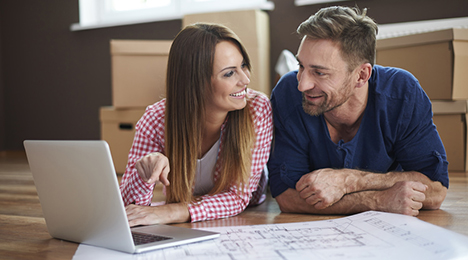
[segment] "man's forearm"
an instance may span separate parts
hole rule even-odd
[[[405,181],[413,181],[420,182],[428,187],[425,192],[426,198],[423,203],[423,209],[438,209],[445,198],[447,190],[440,182],[430,180],[427,176],[419,172],[413,171],[389,172],[385,174],[380,174],[358,171],[362,178],[357,177],[357,189],[351,192],[367,191],[370,190],[383,190],[388,189],[398,182]]]
[[[326,208],[320,210],[309,204],[299,196],[299,192],[294,189],[289,189],[276,197],[276,199],[282,212],[291,213],[325,214],[352,214],[369,210],[380,210],[376,207],[377,203],[374,198],[373,194],[376,191],[366,191],[353,193],[345,195],[343,198],[334,204]]]
[[[423,204],[423,208],[428,209],[438,209],[445,198],[447,190],[440,182],[430,180],[427,176],[419,172],[413,171],[408,171],[381,173],[376,173],[363,171],[352,169],[329,169],[325,168],[310,173],[303,176],[296,186],[297,191],[302,191],[301,195],[303,199],[311,194],[319,194],[326,200],[328,196],[333,196],[332,202],[342,198],[336,195],[341,193],[342,196],[358,192],[369,191],[379,191],[389,189],[399,182],[406,181],[420,182],[428,187],[425,191],[426,198]],[[315,201],[321,200],[319,198],[315,198]],[[309,203],[314,200],[309,198]]]
[[[374,210],[398,213],[417,216],[420,209],[438,209],[445,198],[447,190],[440,182],[435,182],[419,172],[391,172],[384,174],[348,169],[321,169],[303,176],[294,189],[289,189],[276,198],[282,211],[289,212],[320,214],[350,214],[370,210]]]

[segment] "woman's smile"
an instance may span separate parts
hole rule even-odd
[[[245,88],[238,92],[230,94],[231,97],[238,98],[245,98],[246,92],[247,87],[245,87]]]

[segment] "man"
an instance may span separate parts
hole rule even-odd
[[[274,145],[269,163],[271,191],[283,212],[322,214],[350,214],[370,210],[384,211],[416,216],[421,209],[438,209],[445,198],[448,186],[448,164],[444,147],[432,121],[431,103],[415,78],[404,70],[374,65],[377,26],[373,20],[355,9],[343,7],[330,7],[321,10],[300,25],[297,30],[302,39],[297,56],[299,70],[286,74],[273,90],[271,100],[273,108],[275,131]]]

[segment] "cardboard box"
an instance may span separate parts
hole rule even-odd
[[[114,107],[101,107],[100,110],[101,132],[101,139],[107,141],[110,147],[115,168],[117,173],[124,173],[126,167],[128,156],[135,134],[135,126],[138,121],[145,112],[145,108],[127,109],[117,109]]]
[[[258,10],[242,10],[240,11],[233,11],[195,14],[185,15],[182,22],[182,27],[199,22],[206,22],[223,24],[235,32],[240,39],[247,50],[250,58],[252,67],[251,80],[249,87],[256,90],[263,92],[269,96],[271,92],[270,77],[270,51],[269,18],[266,12]]]
[[[468,99],[468,75],[467,71],[468,65],[468,29],[461,29],[454,28],[442,30],[377,40],[377,52],[376,63],[380,65],[398,67],[405,69],[415,75],[431,100],[464,100]]]
[[[160,40],[111,40],[110,45],[112,65],[112,88],[113,106],[116,108],[138,108],[145,107],[162,99],[165,95],[165,86],[168,56],[172,41]]]
[[[458,101],[433,101],[432,106],[434,115],[433,119],[446,150],[447,158],[449,162],[449,171],[468,171],[468,158],[467,149],[468,145],[467,132],[468,100],[460,100]]]

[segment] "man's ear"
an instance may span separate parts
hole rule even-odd
[[[369,63],[362,63],[357,69],[357,77],[356,87],[361,87],[365,85],[371,76],[372,72],[372,65]]]

